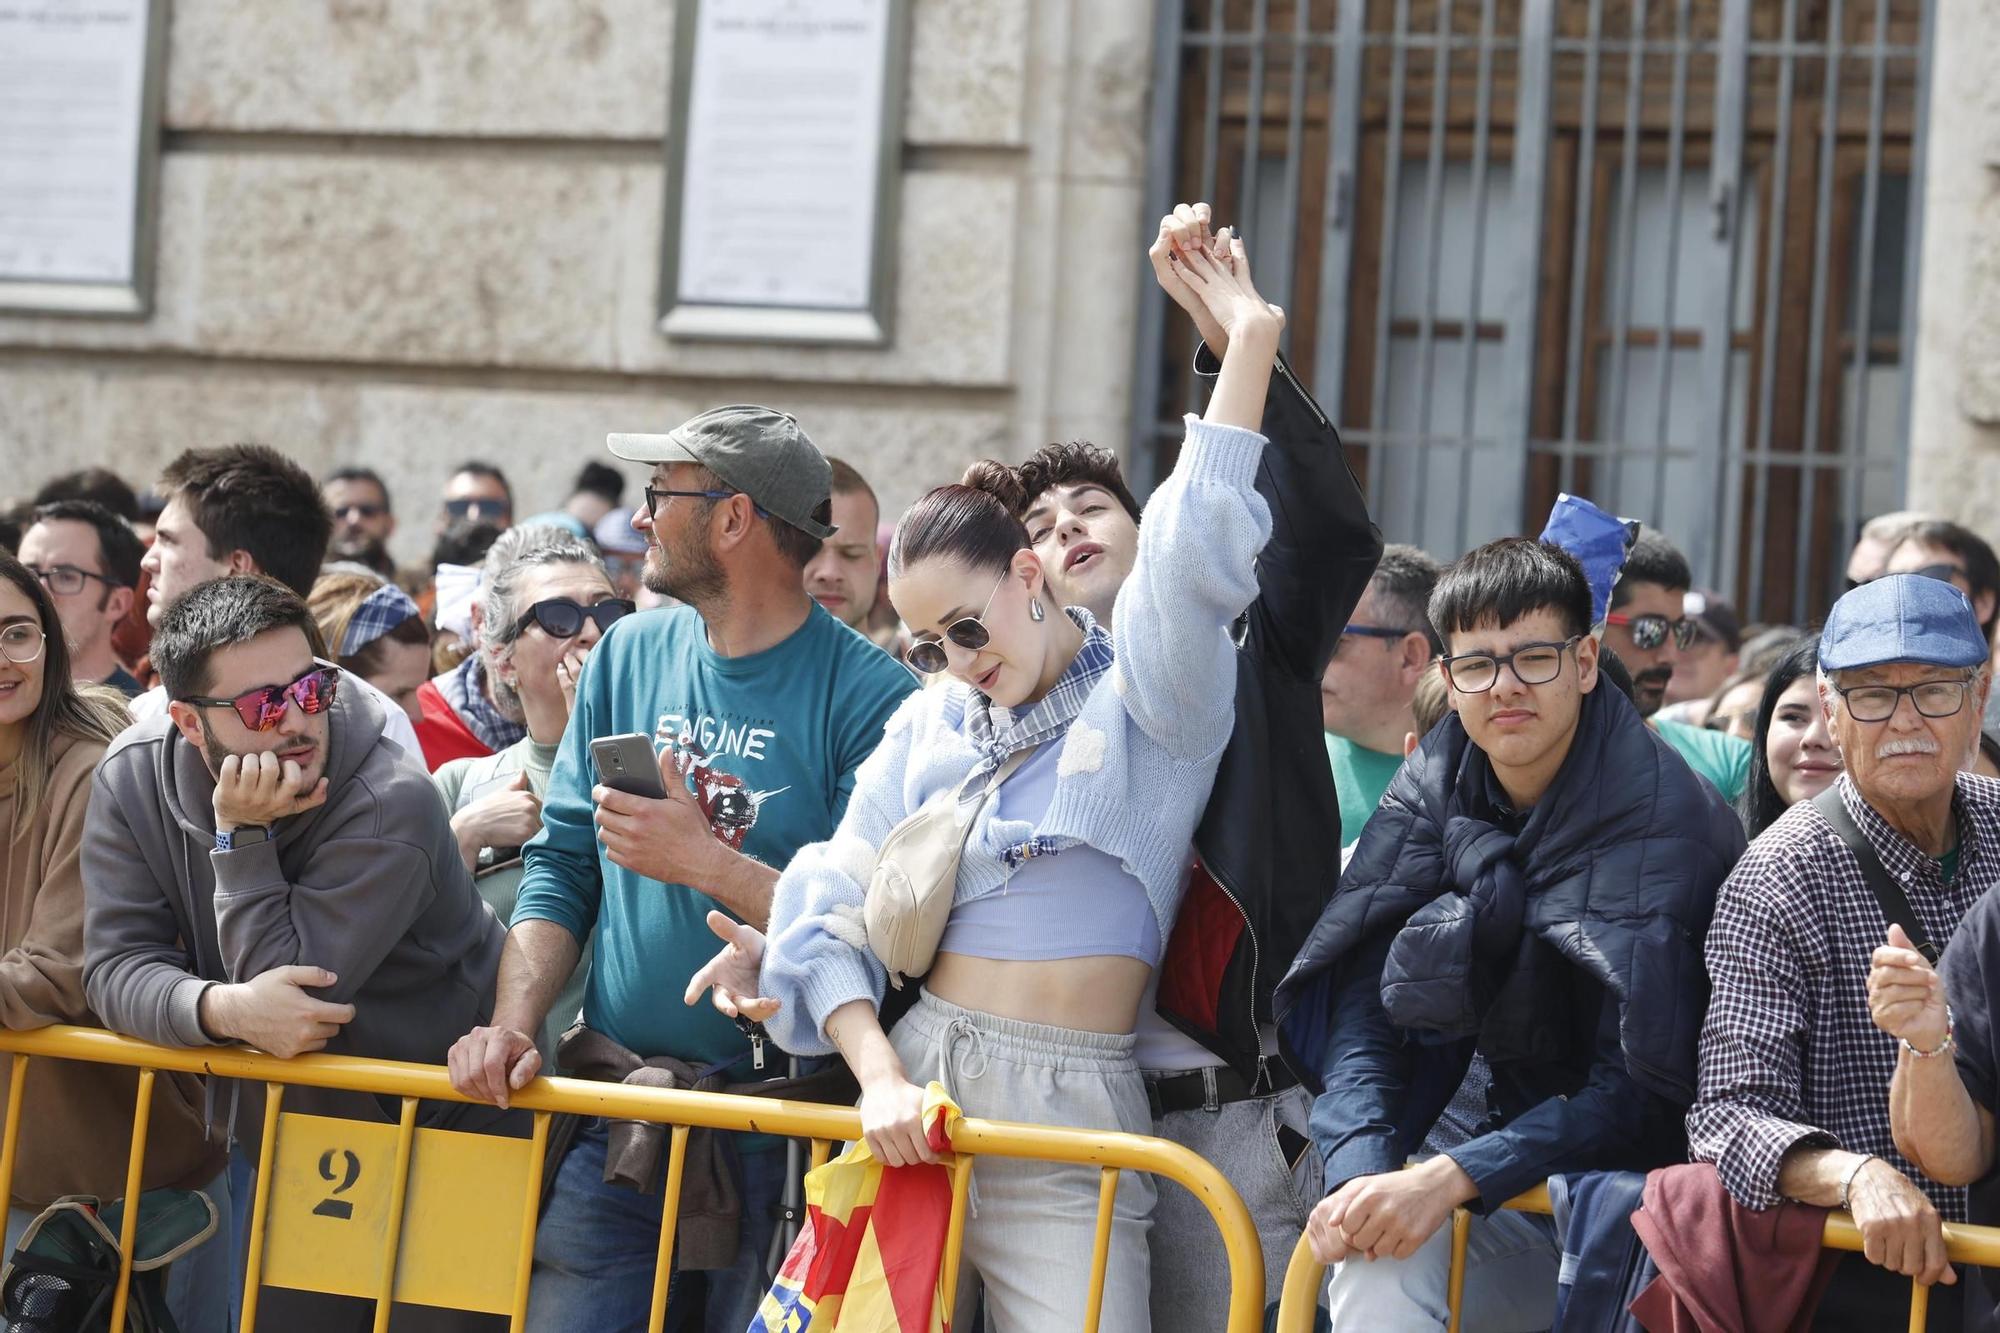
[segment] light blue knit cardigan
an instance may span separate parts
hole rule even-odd
[[[1001,855],[1030,834],[1115,855],[1145,887],[1164,941],[1171,933],[1183,886],[1187,850],[1233,727],[1235,656],[1230,627],[1256,596],[1255,562],[1271,531],[1270,511],[1254,485],[1265,439],[1252,431],[1208,424],[1188,416],[1186,440],[1173,474],[1157,489],[1146,510],[1136,563],[1117,599],[1115,663],[1086,700],[1066,735],[1054,797],[1037,828],[985,815],[969,837],[955,887],[955,905],[1000,889],[1009,873]],[[867,945],[861,910],[876,851],[890,830],[931,796],[964,780],[981,758],[963,733],[970,687],[957,683],[912,694],[888,721],[881,746],[860,767],[846,812],[832,840],[800,849],[776,885],[760,990],[783,1004],[767,1027],[781,1048],[803,1056],[832,1053],[823,1027],[831,1012],[858,998],[880,1004],[887,976]]]

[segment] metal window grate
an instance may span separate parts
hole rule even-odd
[[[1806,622],[1824,611],[1861,521],[1902,501],[1930,6],[1923,0],[1174,0],[1159,7],[1149,205],[1161,213],[1176,199],[1207,199],[1250,240],[1265,290],[1289,310],[1288,351],[1361,460],[1370,501],[1387,535],[1449,556],[1499,534],[1536,530],[1559,489],[1657,525],[1686,549],[1702,582],[1732,592],[1746,620]],[[1188,370],[1193,334],[1150,289],[1141,311],[1133,467],[1142,484],[1160,473],[1198,390]]]

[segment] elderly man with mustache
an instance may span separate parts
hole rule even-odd
[[[1693,1158],[1713,1162],[1737,1202],[1760,1210],[1786,1200],[1851,1210],[1865,1237],[1865,1261],[1849,1256],[1820,1305],[1814,1328],[1878,1329],[1903,1325],[1910,1276],[1933,1285],[1930,1328],[1959,1328],[1958,1277],[1945,1258],[1940,1222],[1967,1219],[1967,1190],[1949,1174],[1924,1174],[1890,1124],[1890,1083],[1902,1062],[1926,1063],[1953,1045],[1949,1026],[1896,1017],[1897,1036],[1876,1026],[1866,985],[1872,956],[1886,938],[1913,956],[1935,958],[2000,872],[2000,783],[1956,771],[1975,734],[1990,686],[1985,639],[1966,594],[1943,580],[1894,574],[1850,591],[1831,610],[1820,643],[1819,698],[1846,769],[1838,782],[1814,799],[1797,803],[1753,843],[1721,890],[1705,953],[1714,993],[1701,1040],[1699,1093],[1687,1121]]]

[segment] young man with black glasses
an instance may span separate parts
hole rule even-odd
[[[1429,603],[1454,708],[1411,755],[1363,832],[1339,889],[1277,993],[1283,1036],[1319,1078],[1311,1123],[1329,1193],[1314,1210],[1306,1232],[1319,1259],[1336,1265],[1327,1295],[1335,1330],[1443,1329],[1451,1211],[1464,1204],[1482,1213],[1471,1233],[1465,1306],[1477,1327],[1532,1329],[1552,1322],[1559,1249],[1546,1219],[1499,1211],[1501,1202],[1554,1174],[1605,1168],[1645,1168],[1683,1160],[1682,1114],[1694,1094],[1696,1025],[1703,995],[1699,942],[1718,886],[1744,844],[1731,808],[1671,753],[1620,691],[1601,687],[1588,584],[1576,560],[1555,546],[1513,537],[1475,550],[1444,571]],[[1484,1118],[1469,1137],[1436,1132],[1477,1051],[1488,1070]],[[1434,1157],[1402,1169],[1427,1140]]]
[[[503,936],[459,856],[447,815],[425,776],[385,739],[383,709],[325,658],[316,623],[298,595],[267,577],[233,576],[200,583],[165,608],[151,651],[170,701],[169,715],[136,725],[118,738],[97,770],[81,854],[85,885],[85,988],[92,1008],[111,1029],[163,1045],[190,1047],[242,1043],[283,1058],[316,1050],[431,1064],[441,1063],[457,1035],[490,1013]],[[258,1091],[245,1087],[249,1111],[230,1114],[236,1092],[213,1099],[217,1135],[237,1138],[229,1193],[250,1185],[257,1159]],[[285,1109],[380,1122],[385,1102],[371,1095],[294,1088]],[[425,1125],[478,1129],[500,1121],[491,1108],[426,1103]],[[336,1310],[337,1298],[306,1298],[311,1311]]]
[[[70,644],[73,679],[112,685],[130,698],[143,693],[144,686],[120,663],[112,642],[114,630],[131,612],[145,549],[126,522],[99,504],[85,500],[62,500],[39,506],[19,546],[18,557],[43,583],[55,606]]]

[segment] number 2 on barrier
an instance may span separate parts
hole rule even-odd
[[[339,1177],[339,1183],[334,1186],[330,1195],[312,1209],[314,1215],[350,1220],[353,1214],[353,1204],[337,1197],[353,1187],[360,1175],[360,1163],[354,1152],[344,1149],[329,1149],[322,1153],[319,1164],[319,1176],[329,1182],[337,1180],[334,1163],[336,1151],[345,1162],[345,1174]]]

